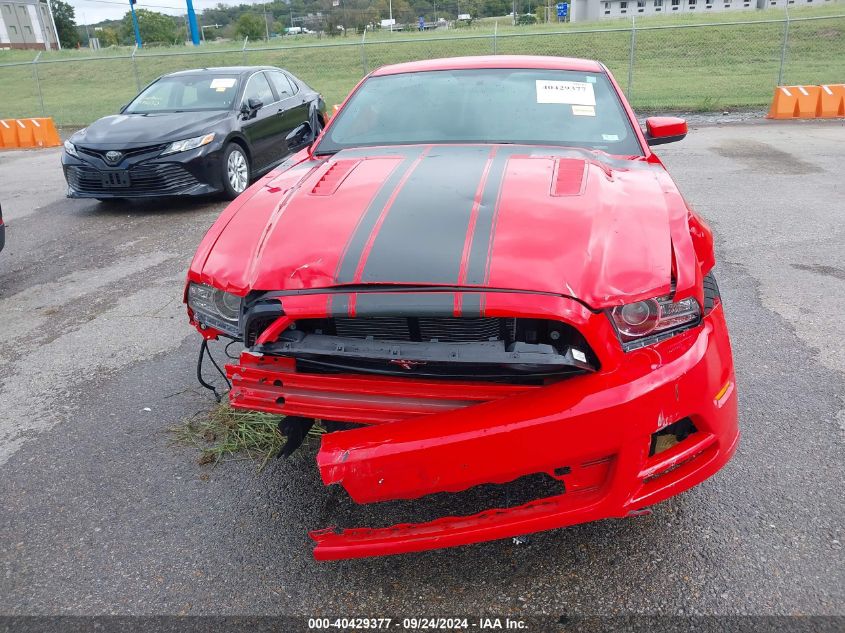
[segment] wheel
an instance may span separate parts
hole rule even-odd
[[[224,150],[222,158],[222,178],[224,186],[224,195],[229,199],[234,199],[248,187],[250,180],[250,167],[248,159],[242,147],[235,143],[230,143]]]

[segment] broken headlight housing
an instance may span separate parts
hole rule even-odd
[[[79,158],[76,146],[68,140],[65,140],[63,146],[66,153],[72,157]]]
[[[674,302],[671,295],[664,296],[615,307],[609,311],[610,318],[616,330],[623,347],[627,351],[658,342],[698,324],[701,319],[701,309],[696,299],[691,297]]]
[[[239,323],[240,317],[242,298],[237,295],[220,290],[209,285],[190,282],[186,299],[189,307],[193,311],[195,320],[201,324],[218,330],[230,336],[237,338],[240,333]]]

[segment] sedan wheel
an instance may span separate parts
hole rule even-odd
[[[250,176],[250,167],[247,159],[242,149],[239,145],[232,143],[227,149],[224,155],[224,183],[226,186],[226,192],[230,198],[236,197],[248,187]]]

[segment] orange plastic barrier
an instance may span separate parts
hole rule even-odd
[[[845,117],[845,84],[840,84],[836,85],[822,85],[817,112],[817,116],[821,118],[832,118]]]
[[[15,148],[25,148],[56,147],[62,144],[52,118],[30,118],[26,119],[8,119],[0,120],[0,148],[10,149]]]
[[[779,86],[775,88],[774,95],[768,117],[772,119],[819,118],[832,118],[845,116],[845,85],[806,86]]]

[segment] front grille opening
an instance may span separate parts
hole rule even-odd
[[[598,362],[582,335],[574,328],[563,322],[541,319],[505,317],[410,317],[380,316],[376,317],[345,317],[321,319],[303,319],[292,324],[291,329],[301,331],[306,334],[318,334],[380,341],[464,343],[502,341],[507,346],[517,341],[532,344],[550,344],[561,353],[571,346],[583,352],[591,364],[598,367]]]
[[[68,182],[73,189],[83,193],[121,193],[129,196],[140,193],[160,193],[164,195],[171,193],[177,193],[195,186],[199,184],[195,177],[180,164],[172,163],[152,163],[133,166],[128,171],[130,186],[126,187],[118,187],[103,178],[109,172],[86,166],[72,165],[66,167],[66,174]]]
[[[650,457],[662,453],[687,439],[691,435],[698,431],[690,418],[684,418],[676,422],[653,434],[652,433],[649,454]]]

